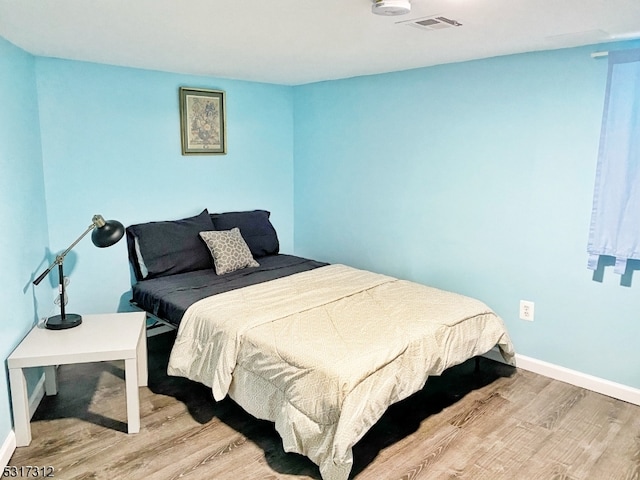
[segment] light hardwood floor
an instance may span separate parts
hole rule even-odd
[[[359,480],[461,479],[514,480],[640,479],[640,407],[488,360],[481,359],[481,373],[475,374],[473,360],[429,380],[423,390],[392,407],[354,448],[353,478]],[[165,374],[173,333],[149,338],[149,387],[140,389],[141,413],[141,432],[127,436],[122,361],[59,367],[59,395],[44,398],[32,421],[33,440],[30,446],[17,449],[10,462],[11,466],[53,466],[58,479],[213,479],[217,480],[320,479],[318,468],[303,456],[285,453],[273,424],[251,417],[229,399],[215,404],[207,387]]]

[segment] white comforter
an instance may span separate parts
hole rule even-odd
[[[319,466],[324,480],[347,480],[352,464],[352,447],[381,416],[388,406],[421,389],[430,375],[438,375],[445,369],[485,352],[498,345],[506,361],[513,363],[513,347],[501,319],[480,301],[457,294],[341,265],[331,265],[211,297],[192,305],[183,316],[169,363],[168,373],[189,378],[211,387],[216,401],[228,394],[255,417],[273,421],[283,440],[284,449],[306,455]]]

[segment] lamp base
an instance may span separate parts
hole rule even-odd
[[[82,319],[81,315],[75,314],[66,314],[64,318],[60,315],[56,315],[48,318],[45,323],[45,326],[47,329],[58,330],[66,329],[76,327],[82,323]]]

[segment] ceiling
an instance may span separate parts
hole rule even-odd
[[[371,0],[281,0],[277,1],[243,0],[224,1],[218,0],[0,0],[0,36],[34,55],[61,58],[164,71],[291,85],[393,71],[509,54],[593,44],[640,37],[640,0],[412,0],[412,13],[400,16],[380,16],[371,14]],[[462,26],[431,30],[409,27],[409,21],[433,16],[442,16],[460,22]]]

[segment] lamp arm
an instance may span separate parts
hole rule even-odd
[[[61,265],[65,257],[82,239],[97,226],[93,222],[67,249],[63,252],[57,256],[53,263],[41,274],[33,281],[33,285],[38,285],[50,272],[56,265]]]

